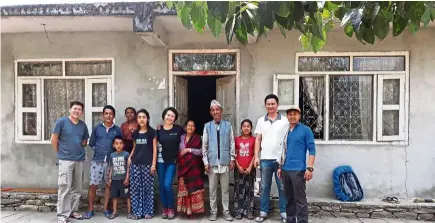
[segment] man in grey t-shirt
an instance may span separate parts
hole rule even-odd
[[[86,155],[85,148],[89,135],[87,127],[85,123],[79,119],[82,115],[84,106],[81,102],[74,101],[70,103],[69,116],[60,118],[57,120],[52,129],[51,142],[59,160],[58,181],[58,194],[57,211],[58,223],[65,223],[68,218],[82,219],[81,215],[77,213],[79,205],[80,196],[83,180],[83,164]]]

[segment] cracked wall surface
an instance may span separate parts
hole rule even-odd
[[[150,47],[137,35],[132,32],[92,32],[74,33],[49,33],[54,44],[49,44],[44,33],[2,34],[1,85],[2,152],[2,187],[32,187],[55,188],[57,181],[56,157],[50,145],[14,144],[14,59],[47,58],[115,57],[115,106],[117,110],[117,124],[124,122],[123,109],[128,106],[149,109],[152,125],[156,125],[160,119],[161,112],[168,104],[168,82],[167,49]],[[334,32],[328,35],[328,42],[323,51],[410,51],[410,94],[409,137],[410,142],[408,146],[377,145],[317,145],[316,169],[314,175],[314,180],[307,185],[308,197],[333,197],[332,182],[332,172],[335,167],[346,164],[352,166],[360,180],[367,198],[378,198],[386,196],[397,196],[401,198],[426,197],[435,197],[435,146],[433,142],[435,131],[431,124],[435,118],[435,76],[433,71],[435,43],[435,29],[429,28],[420,31],[416,36],[406,33],[395,39],[391,38],[373,45],[362,45],[356,40],[347,38],[342,32]],[[297,34],[291,32],[285,40],[278,31],[267,35],[270,40],[261,37],[258,43],[246,46],[232,45],[231,48],[241,48],[241,82],[239,119],[248,118],[255,121],[266,112],[263,105],[264,96],[272,92],[273,73],[294,74],[295,54],[301,50]],[[229,48],[225,43],[224,35],[217,41],[208,32],[203,35],[191,32],[169,34],[168,49],[192,49]],[[87,172],[85,185],[86,189],[89,176]]]

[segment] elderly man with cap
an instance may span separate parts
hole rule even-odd
[[[217,197],[218,177],[221,185],[222,202],[224,219],[228,221],[233,221],[232,217],[229,212],[229,186],[230,170],[232,170],[234,166],[235,154],[235,145],[233,131],[231,123],[222,119],[223,108],[217,100],[212,100],[210,107],[210,113],[213,118],[213,120],[205,124],[203,134],[203,144],[202,142],[203,160],[209,179],[209,187],[211,214],[208,220],[217,221]]]
[[[313,176],[315,156],[316,151],[315,147],[314,138],[312,131],[309,127],[299,122],[301,117],[301,109],[295,106],[293,106],[286,110],[289,126],[288,131],[284,139],[281,158],[279,161],[280,166],[277,172],[279,177],[281,178],[284,186],[284,192],[287,204],[286,205],[287,223],[308,223],[308,208],[306,194],[306,182],[311,180]],[[306,162],[306,157],[307,151],[309,155],[308,166]]]

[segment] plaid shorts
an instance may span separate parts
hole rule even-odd
[[[97,162],[93,161],[91,162],[90,173],[90,185],[100,185],[100,183],[102,183],[106,182],[108,178],[107,163]]]

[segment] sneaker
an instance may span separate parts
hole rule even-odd
[[[227,221],[233,221],[233,218],[229,212],[228,212],[224,214],[224,219]]]
[[[217,219],[217,213],[211,213],[209,217],[209,220],[212,221],[216,221]]]
[[[286,223],[286,219],[287,217],[286,212],[284,212],[280,214],[281,216],[282,222],[285,223]]]
[[[168,210],[169,209],[165,208],[164,207],[162,217],[163,219],[167,219],[168,217]]]
[[[168,209],[168,215],[167,216],[168,220],[171,220],[175,218],[175,214],[174,209]]]

